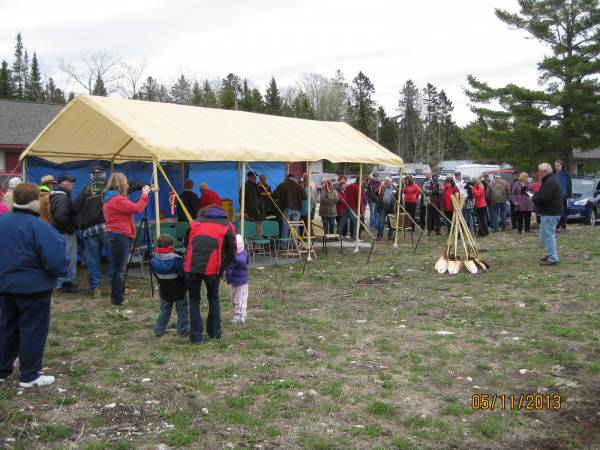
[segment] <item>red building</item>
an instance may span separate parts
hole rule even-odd
[[[19,157],[22,152],[62,109],[64,105],[0,99],[0,183],[14,174],[20,175],[22,171],[19,162]]]

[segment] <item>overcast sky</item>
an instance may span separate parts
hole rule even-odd
[[[523,32],[511,30],[494,16],[494,6],[517,11],[517,2],[512,0],[301,0],[210,1],[202,0],[104,0],[100,2],[63,0],[0,0],[0,57],[12,61],[16,34],[20,31],[30,52],[37,50],[44,71],[58,78],[58,57],[75,62],[86,54],[101,51],[117,54],[122,60],[134,63],[146,59],[147,73],[165,82],[172,82],[182,72],[200,78],[223,78],[229,71],[248,78],[263,92],[270,77],[274,76],[280,86],[291,85],[304,72],[317,72],[330,76],[339,68],[349,81],[362,69],[376,87],[376,99],[391,115],[396,113],[399,90],[407,79],[413,79],[420,88],[429,82],[446,92],[455,105],[454,119],[461,125],[474,119],[463,91],[469,73],[495,86],[511,82],[532,87],[537,86],[536,63],[548,50],[536,41],[527,38]]]

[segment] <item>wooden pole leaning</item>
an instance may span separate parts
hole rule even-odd
[[[242,183],[241,184],[240,207],[240,233],[244,239],[245,237],[245,199],[246,183],[245,179],[246,167],[246,162],[244,161],[242,162],[241,179]]]
[[[160,221],[159,200],[159,196],[157,190],[154,194],[155,217],[156,223],[156,237],[157,241],[161,233],[160,228]],[[153,184],[158,187],[159,182],[158,179],[158,171],[157,167],[158,161],[153,157]]]
[[[357,215],[356,224],[356,231],[355,229],[356,236],[355,247],[354,251],[355,253],[359,252],[359,238],[361,222],[361,218],[360,211],[361,213],[362,191],[363,165],[362,162],[360,165],[358,183],[359,187],[358,192],[358,201],[356,215]]]

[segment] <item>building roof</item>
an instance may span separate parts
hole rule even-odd
[[[314,161],[325,159],[335,162],[382,164],[402,166],[403,160],[346,123],[317,121],[211,108],[83,95],[73,99],[35,139],[20,157],[37,156],[56,162],[103,159],[112,161],[153,160],[177,162],[198,161],[233,161],[266,162]]]
[[[35,102],[21,101],[0,99],[0,145],[9,145],[28,146],[62,109],[64,105]]]
[[[600,160],[600,148],[596,149],[588,150],[574,149],[572,153],[574,161],[587,161],[585,160],[594,161]]]

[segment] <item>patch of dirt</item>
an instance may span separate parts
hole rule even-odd
[[[366,277],[358,280],[353,283],[358,286],[371,285],[379,285],[389,283],[394,281],[401,280],[405,277],[399,274],[392,275],[388,275],[378,276]]]

